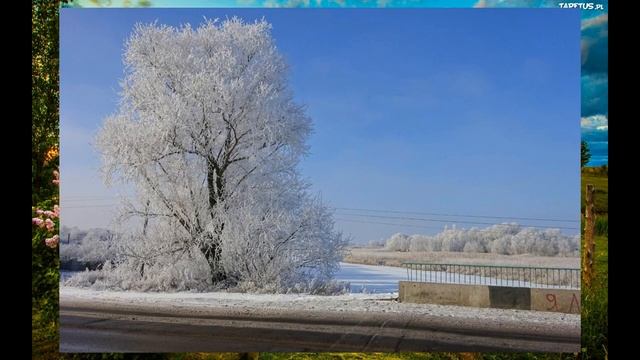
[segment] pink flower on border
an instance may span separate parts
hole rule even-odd
[[[36,212],[38,215],[41,215],[45,212],[41,209],[37,209]]]
[[[53,221],[51,219],[47,219],[44,221],[46,228],[47,226],[47,230],[51,231],[53,230],[55,225]]]
[[[32,218],[32,224],[37,226],[42,227],[44,226],[44,220],[43,220],[39,218]]]
[[[54,205],[54,208],[53,212],[55,215],[55,217],[59,217],[60,213],[60,209],[58,205]]]
[[[45,243],[48,247],[53,248],[54,248],[58,245],[59,241],[59,235],[54,235],[53,237],[45,239]]]

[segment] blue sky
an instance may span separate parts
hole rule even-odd
[[[297,100],[305,105],[316,129],[310,139],[311,154],[302,162],[301,172],[330,206],[435,213],[547,218],[579,220],[579,144],[581,133],[580,78],[580,15],[579,11],[519,9],[450,10],[366,9],[334,10],[272,9],[61,9],[61,189],[63,225],[86,227],[107,225],[115,190],[106,190],[98,177],[99,157],[88,144],[105,117],[116,110],[119,85],[123,72],[121,57],[124,43],[135,23],[157,21],[172,25],[201,23],[203,16],[222,19],[235,15],[250,21],[263,17],[273,24],[273,38],[290,65],[290,84]],[[395,233],[434,233],[443,223],[345,215],[347,211],[337,210],[337,227],[360,241],[377,240]],[[358,221],[414,224],[414,227],[364,223]],[[541,221],[523,223],[550,225]]]

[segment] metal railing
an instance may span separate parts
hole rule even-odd
[[[403,266],[407,269],[407,277],[409,281],[437,283],[488,285],[511,287],[580,289],[580,268],[550,268],[519,266],[506,266],[463,264],[454,264],[411,262],[404,262]]]

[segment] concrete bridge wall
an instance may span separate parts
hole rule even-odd
[[[490,308],[515,309],[574,313],[580,313],[580,290],[556,289],[538,289],[484,285],[452,284],[442,284],[404,281],[400,281],[399,288],[399,302],[468,306]]]

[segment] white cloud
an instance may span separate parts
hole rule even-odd
[[[487,3],[486,0],[480,0],[472,7],[477,8],[485,8],[487,7]]]
[[[603,14],[598,16],[591,18],[583,20],[581,26],[581,30],[584,30],[588,28],[598,26],[600,25],[608,22],[608,14]]]
[[[285,6],[286,7],[309,7],[310,3],[310,0],[289,0]]]
[[[597,130],[604,131],[608,130],[608,116],[599,114],[598,115],[594,115],[586,117],[581,117],[581,127],[587,129],[593,129]]]

